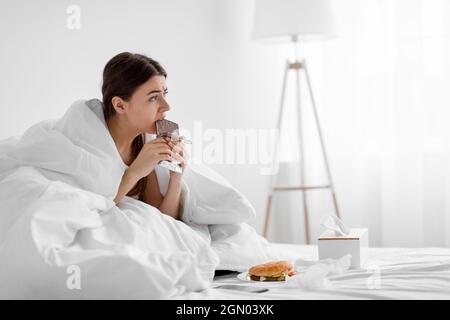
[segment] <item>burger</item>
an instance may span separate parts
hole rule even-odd
[[[288,261],[275,261],[253,266],[248,270],[248,274],[251,280],[258,281],[285,281],[287,277],[295,274],[292,264]]]

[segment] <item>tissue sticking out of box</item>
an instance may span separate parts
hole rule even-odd
[[[334,231],[336,235],[343,236],[349,235],[350,234],[350,230],[339,217],[333,214],[329,214],[322,222],[321,225],[327,229],[330,230]]]

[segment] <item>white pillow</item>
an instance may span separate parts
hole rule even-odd
[[[240,223],[255,218],[255,210],[246,197],[229,183],[226,179],[210,168],[205,165],[199,164],[190,164],[184,173],[182,195],[181,197],[182,213],[181,217],[184,222],[189,223],[213,225],[220,224],[233,224]]]

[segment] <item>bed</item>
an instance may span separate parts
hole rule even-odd
[[[203,291],[186,293],[177,297],[177,299],[209,299],[213,300],[234,299],[250,300],[255,299],[269,299],[273,300],[280,299],[450,299],[450,248],[370,248],[368,262],[365,269],[357,270],[349,270],[343,274],[328,277],[332,284],[331,288],[316,290],[309,290],[298,288],[288,288],[283,284],[273,284],[249,282],[242,281],[237,277],[239,273],[235,272],[215,277],[211,287]],[[273,244],[287,256],[317,260],[317,245]],[[254,286],[267,287],[268,291],[261,293],[252,293],[235,290],[215,288],[226,284],[232,284],[242,286]]]
[[[207,166],[200,163],[191,163],[184,174],[180,205],[182,223],[163,214],[157,208],[127,196],[117,205],[113,202],[126,168],[105,124],[101,100],[76,101],[60,119],[42,121],[30,127],[22,136],[0,141],[0,261],[8,261],[0,265],[0,298],[13,299],[164,299],[171,297],[186,299],[255,299],[396,298],[450,298],[449,249],[430,248],[422,249],[371,249],[369,269],[349,271],[343,275],[331,277],[334,288],[314,291],[272,286],[269,291],[258,294],[216,288],[222,284],[230,284],[267,286],[267,283],[248,283],[237,279],[235,273],[217,277],[211,282],[216,270],[245,270],[252,265],[277,258],[290,258],[317,259],[317,247],[311,246],[277,244],[273,246],[257,233],[247,222],[256,217],[256,211],[246,197],[223,177]],[[164,196],[171,175],[166,168],[158,167],[154,169]]]

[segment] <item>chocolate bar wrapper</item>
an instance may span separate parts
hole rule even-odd
[[[159,163],[159,165],[170,170],[178,173],[182,173],[182,169],[179,164],[181,163],[173,161],[168,161],[164,160]]]

